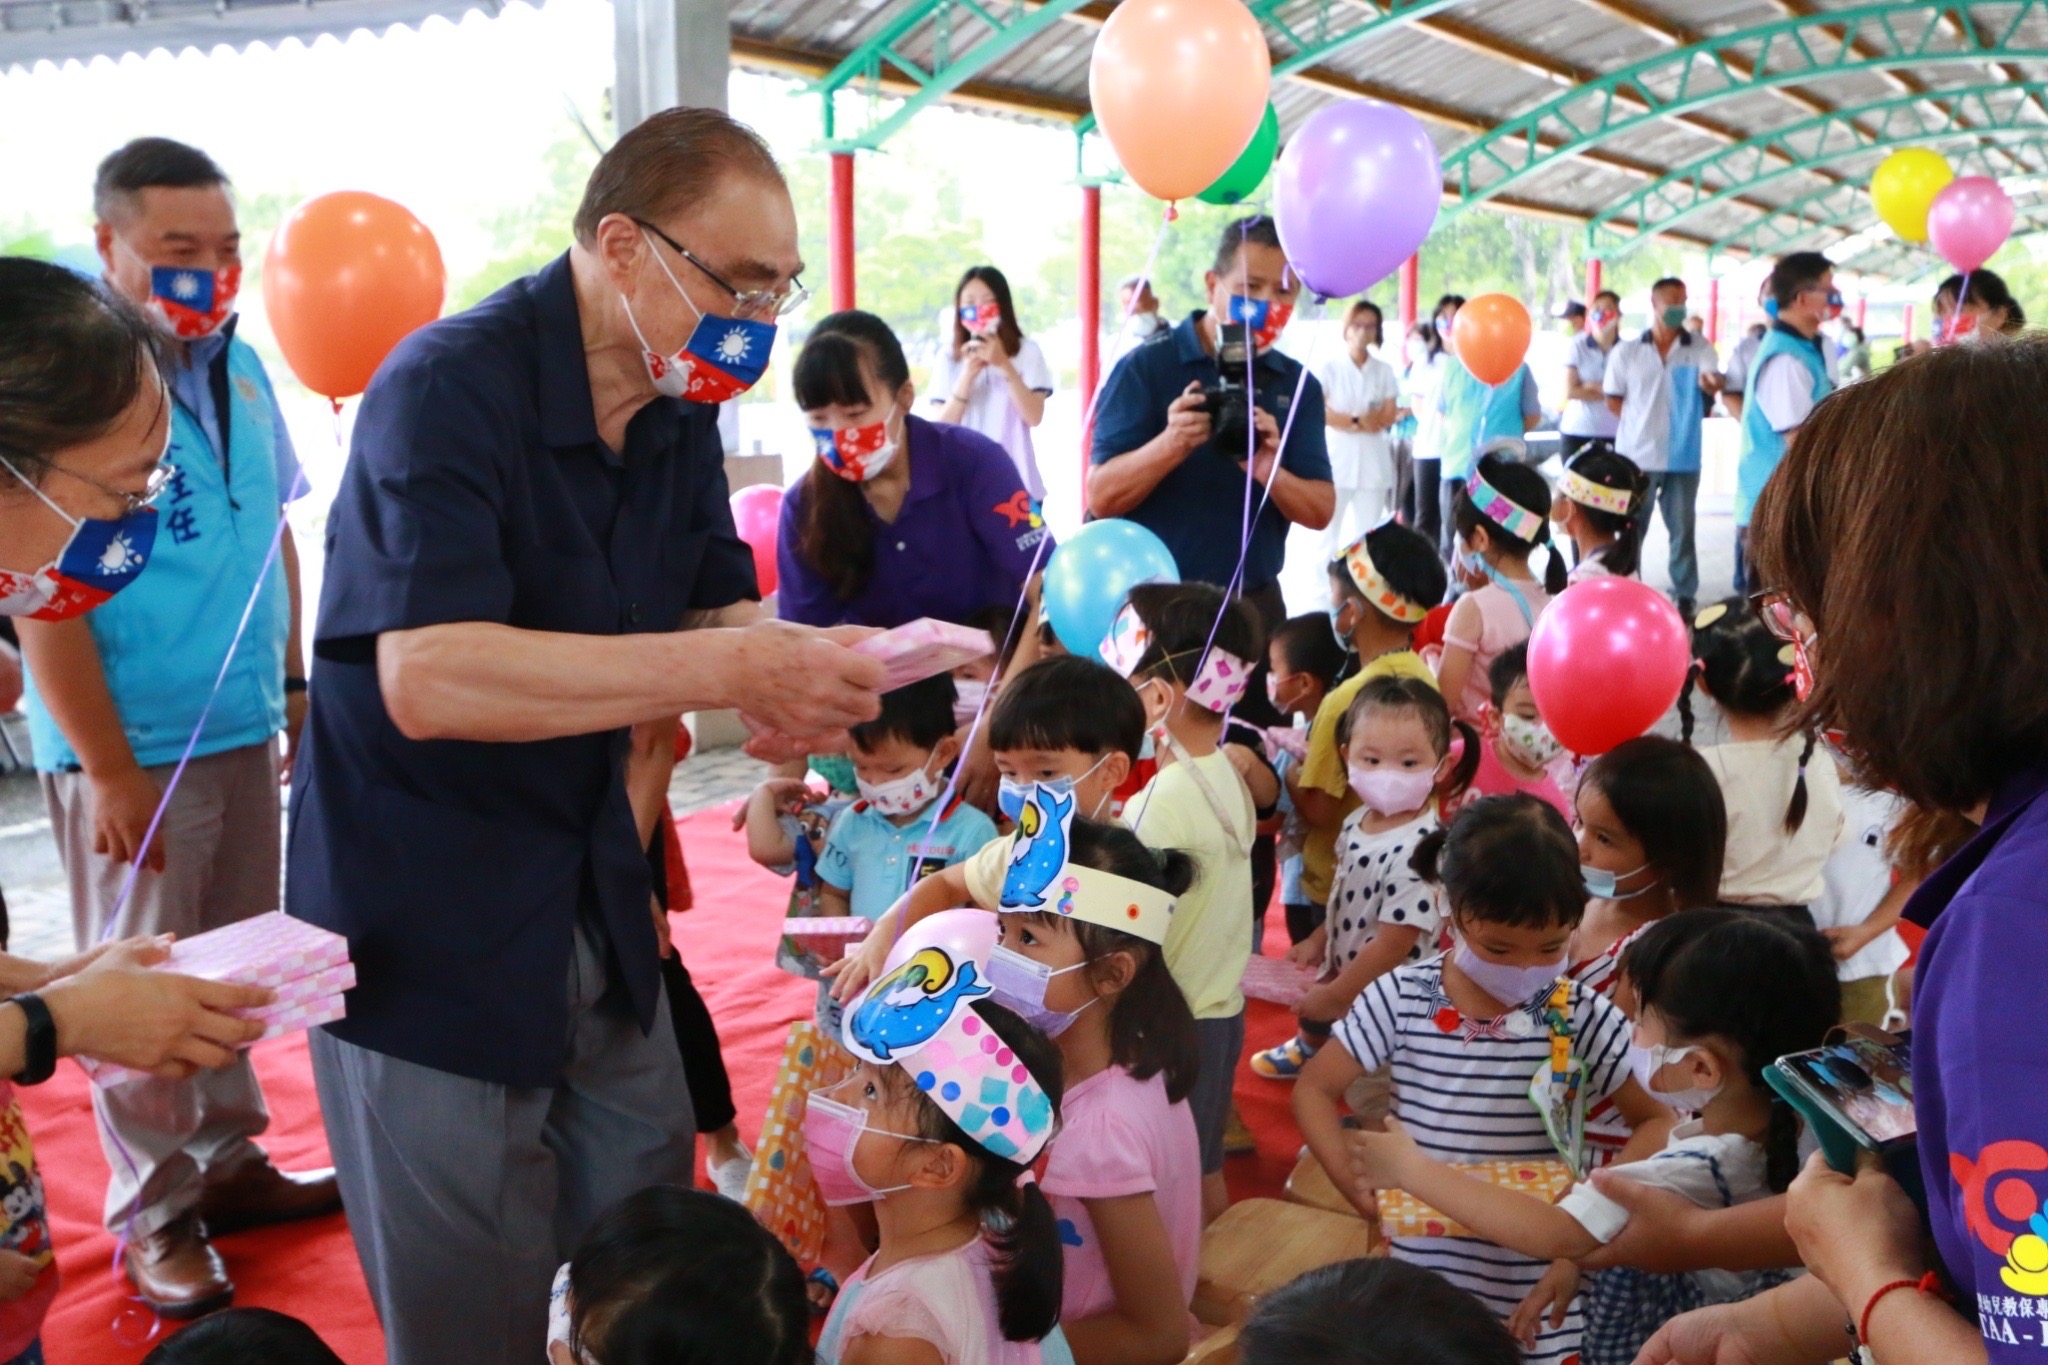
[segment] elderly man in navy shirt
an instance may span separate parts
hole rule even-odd
[[[880,666],[844,647],[859,635],[760,621],[750,552],[733,531],[714,406],[759,375],[779,315],[802,301],[796,222],[788,191],[765,143],[715,110],[670,109],[627,132],[592,173],[568,254],[468,311],[417,331],[384,363],[365,396],[331,523],[306,737],[291,816],[288,887],[292,912],[347,935],[359,976],[345,1019],[314,1035],[314,1068],[345,1203],[394,1365],[534,1361],[544,1348],[551,1280],[597,1212],[640,1186],[692,1179],[693,1118],[676,1041],[665,1019],[642,829],[653,826],[628,795],[683,711],[739,706],[792,751],[879,712]]]
[[[1251,475],[1261,484],[1271,483],[1271,499],[1254,523],[1244,559],[1242,591],[1270,628],[1285,616],[1278,586],[1289,522],[1322,530],[1335,512],[1335,493],[1325,442],[1324,401],[1319,381],[1273,347],[1300,292],[1270,217],[1253,216],[1226,226],[1205,285],[1210,306],[1125,354],[1106,382],[1098,399],[1087,491],[1089,507],[1096,516],[1128,518],[1155,531],[1172,551],[1183,580],[1229,585],[1244,537],[1246,452],[1216,447],[1201,390],[1222,380],[1217,361],[1218,321],[1239,318],[1251,324],[1255,438]],[[1279,438],[1293,408],[1284,451]]]

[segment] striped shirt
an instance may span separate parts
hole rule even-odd
[[[1370,983],[1334,1031],[1335,1038],[1366,1072],[1391,1064],[1394,1114],[1426,1153],[1441,1161],[1461,1163],[1497,1157],[1541,1157],[1556,1155],[1528,1092],[1537,1071],[1548,1066],[1551,1042],[1542,1015],[1549,989],[1495,1020],[1470,1020],[1452,1005],[1442,986],[1443,959],[1398,968]],[[1506,1318],[1541,1278],[1548,1264],[1474,1238],[1402,1238],[1392,1241],[1394,1255],[1438,1271]],[[1573,1053],[1586,1064],[1584,1095],[1588,1105],[1613,1093],[1628,1080],[1629,1023],[1617,1008],[1596,993],[1574,983],[1569,1004],[1574,1033]],[[1559,1365],[1578,1350],[1582,1321],[1575,1301],[1562,1328],[1543,1332],[1525,1360]]]
[[[1585,1127],[1588,1167],[1597,1168],[1610,1164],[1633,1135],[1627,1119],[1619,1113],[1611,1097],[1589,1104]],[[1611,1000],[1614,996],[1619,980],[1622,954],[1654,920],[1630,931],[1599,954],[1568,967],[1566,975],[1579,984]]]

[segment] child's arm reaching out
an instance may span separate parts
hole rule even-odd
[[[1368,1185],[1355,1177],[1341,1122],[1342,1096],[1351,1083],[1365,1074],[1365,1069],[1342,1041],[1334,1039],[1315,1053],[1296,1080],[1292,1105],[1301,1134],[1334,1185],[1367,1220],[1376,1220],[1378,1215],[1376,1201]]]
[[[759,865],[770,868],[787,868],[795,859],[794,840],[782,825],[780,817],[807,799],[809,790],[802,779],[776,778],[758,785],[736,818],[735,827],[745,827],[749,857]]]
[[[851,1338],[841,1356],[842,1365],[948,1365],[945,1355],[931,1342],[918,1338],[906,1338],[870,1334]]]
[[[1297,1006],[1296,1015],[1317,1022],[1331,1022],[1343,1015],[1366,985],[1401,964],[1420,937],[1421,931],[1413,927],[1382,924],[1374,936],[1332,981],[1313,987]]]
[[[1403,1189],[1468,1228],[1476,1236],[1522,1254],[1549,1260],[1575,1260],[1600,1246],[1599,1240],[1565,1209],[1521,1192],[1482,1182],[1424,1154],[1395,1118],[1389,1118],[1385,1133],[1355,1131],[1345,1134],[1356,1184]]]
[[[824,968],[822,974],[833,979],[832,998],[849,1002],[878,973],[890,949],[908,926],[941,911],[974,904],[967,882],[967,864],[958,863],[925,876],[879,918],[858,947],[841,960]],[[843,908],[831,913],[846,913]]]

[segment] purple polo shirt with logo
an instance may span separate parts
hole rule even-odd
[[[1959,1312],[1978,1321],[1991,1362],[2040,1362],[2048,1348],[2048,1030],[2042,1027],[2048,988],[2048,761],[2003,782],[1976,837],[1926,881],[1909,903],[1905,918],[1930,928],[1918,963],[1913,1003],[1913,1080],[1919,1156],[1932,1228],[1943,1263],[1961,1292]]]
[[[874,562],[869,584],[851,600],[842,602],[797,553],[803,513],[813,479],[838,477],[815,463],[785,497],[778,535],[778,617],[815,626],[854,624],[887,628],[925,617],[963,623],[992,607],[1014,609],[1041,542],[1045,543],[1040,569],[1053,550],[1050,535],[1005,449],[977,432],[912,416],[906,419],[911,485],[895,522],[886,524],[863,503],[873,540]]]

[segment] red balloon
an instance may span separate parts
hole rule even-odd
[[[1632,579],[1608,576],[1582,581],[1554,600],[1537,621],[1529,641],[1527,669],[1532,694],[1551,733],[1571,752],[1596,756],[1647,732],[1676,702],[1692,661],[1689,634],[1675,607],[1655,589]]]
[[[778,585],[777,544],[783,489],[773,484],[759,484],[743,488],[732,494],[730,500],[733,518],[739,537],[752,548],[759,591],[764,598],[775,591]]]
[[[292,370],[306,387],[336,401],[362,392],[389,351],[410,332],[438,317],[444,300],[445,270],[433,233],[402,205],[366,192],[340,190],[310,199],[291,212],[273,236],[266,256],[262,284],[265,307],[277,342]]]

